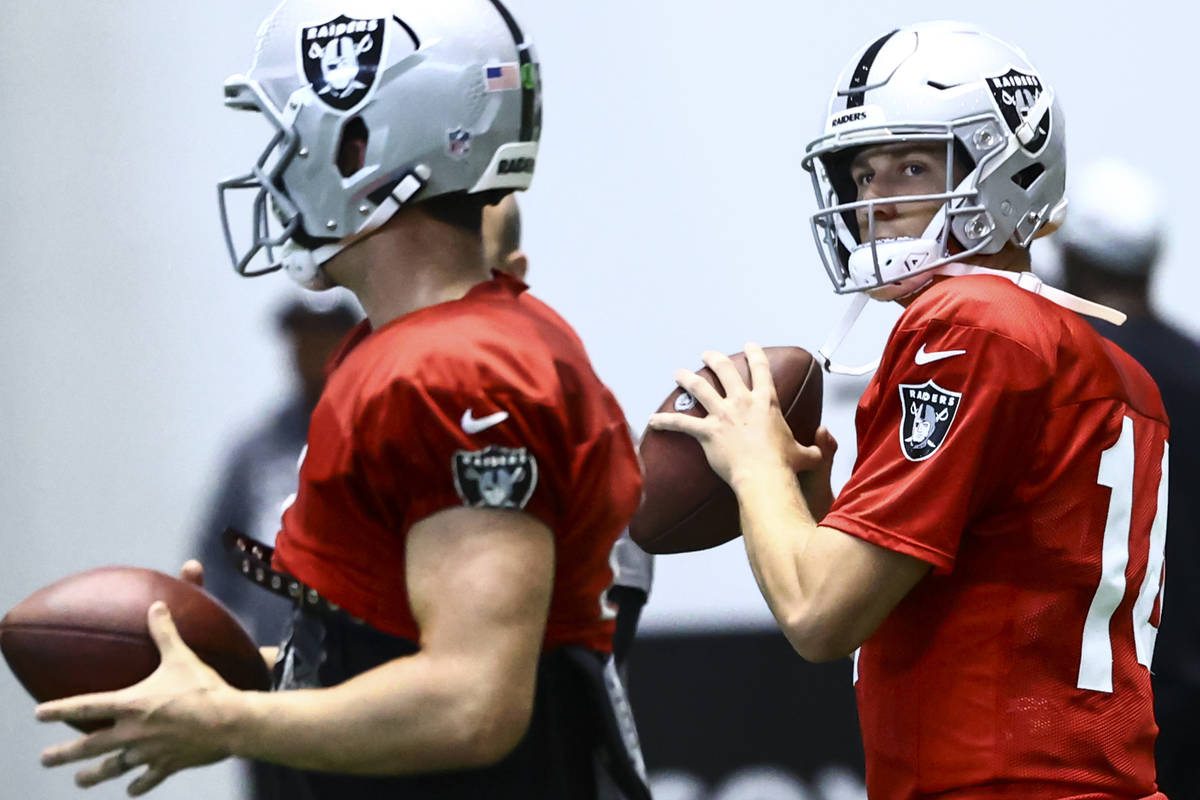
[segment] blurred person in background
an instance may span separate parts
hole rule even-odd
[[[1158,383],[1171,423],[1166,550],[1169,585],[1164,588],[1160,624],[1152,662],[1156,717],[1160,729],[1156,749],[1159,786],[1173,800],[1200,799],[1200,494],[1194,489],[1200,477],[1200,345],[1158,315],[1149,295],[1164,244],[1165,206],[1160,190],[1146,175],[1124,163],[1111,159],[1098,162],[1084,170],[1071,196],[1070,211],[1058,237],[1064,289],[1098,300],[1129,315],[1122,327],[1091,319],[1097,331],[1138,360]]]
[[[210,505],[210,509],[189,550],[202,562],[205,572],[205,588],[232,610],[257,642],[267,645],[280,643],[294,606],[289,600],[256,587],[232,567],[220,534],[231,526],[273,546],[285,503],[296,494],[299,480],[297,463],[305,443],[311,416],[325,382],[325,368],[336,347],[363,316],[351,299],[328,295],[308,295],[288,300],[275,315],[276,328],[287,343],[292,383],[290,394],[283,404],[267,414],[264,421],[233,445]],[[269,768],[258,762],[247,762],[248,794],[260,800],[273,800],[277,795]]]
[[[635,638],[641,611],[647,601],[653,578],[653,556],[647,553],[631,539],[627,529],[616,544],[611,562],[614,572],[613,584],[606,594],[607,601],[617,606],[616,629],[613,641],[613,657],[623,677],[627,681],[627,660]],[[529,263],[527,255],[521,248],[521,214],[515,195],[509,195],[500,202],[484,209],[482,225],[485,262],[495,271],[507,273],[523,282],[527,281]]]
[[[326,304],[305,298],[295,298],[280,308],[274,319],[280,334],[286,339],[293,387],[285,402],[267,414],[265,420],[232,446],[208,512],[191,548],[205,568],[205,588],[234,611],[258,643],[278,643],[293,606],[285,599],[261,590],[231,569],[220,532],[231,526],[273,545],[285,502],[295,494],[298,484],[298,461],[307,436],[310,418],[325,382],[324,369],[337,346],[362,317],[348,299]]]

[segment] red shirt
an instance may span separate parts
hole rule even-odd
[[[969,276],[940,281],[913,301],[890,336],[879,370],[861,400],[856,419],[859,453],[852,476],[822,524],[933,564],[933,571],[905,597],[861,649],[855,667],[870,798],[1131,798],[1155,796],[1154,725],[1149,667],[1157,621],[1166,515],[1167,417],[1154,382],[1136,362],[1072,313],[999,277]]]
[[[365,324],[347,339],[313,415],[296,501],[285,511],[274,563],[379,630],[414,641],[421,637],[409,605],[405,577],[405,535],[415,523],[445,508],[465,506],[520,509],[538,518],[554,532],[556,543],[555,577],[544,647],[573,644],[609,652],[615,616],[602,597],[612,579],[609,554],[640,500],[641,475],[624,416],[614,398],[595,375],[577,335],[555,312],[526,293],[522,283],[502,275],[471,290],[465,297],[412,312],[373,331]]]

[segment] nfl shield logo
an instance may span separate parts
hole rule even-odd
[[[458,128],[448,132],[448,151],[451,156],[458,159],[466,158],[469,155],[471,147],[471,136],[469,132],[462,128]]]
[[[493,445],[478,451],[457,451],[454,456],[452,466],[456,491],[467,506],[481,508],[524,508],[537,485],[537,460],[523,448],[509,448]]]
[[[1043,83],[1037,75],[1012,68],[1006,73],[985,79],[1006,125],[1014,134],[1027,122],[1031,127],[1026,135],[1020,137],[1023,148],[1031,154],[1039,153],[1049,137],[1051,121],[1049,108],[1037,121],[1027,119],[1029,112],[1043,91]]]
[[[304,74],[312,86],[317,97],[333,108],[347,112],[364,101],[374,87],[379,67],[386,55],[387,33],[386,19],[356,19],[341,15],[327,22],[302,26],[300,30],[300,58]]]
[[[902,451],[909,461],[922,461],[932,456],[945,440],[953,423],[963,394],[944,390],[931,380],[919,385],[899,384],[902,407],[902,419],[900,427],[900,439]]]

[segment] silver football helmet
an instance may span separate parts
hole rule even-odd
[[[219,183],[220,208],[227,246],[236,271],[249,277],[282,269],[308,288],[324,288],[320,265],[391,218],[402,207],[447,193],[524,190],[532,180],[541,128],[541,82],[537,59],[518,23],[498,0],[286,0],[262,23],[250,71],[225,81],[225,102],[228,107],[261,112],[274,129],[273,137],[248,173]],[[234,189],[254,190],[250,243],[241,249],[234,242],[225,194]],[[361,166],[339,162],[346,136],[353,136],[363,154]],[[265,266],[250,267],[260,251],[267,257]]]
[[[1064,118],[1053,91],[1021,51],[969,25],[955,22],[931,22],[902,27],[877,39],[858,52],[842,74],[830,102],[823,135],[807,145],[803,166],[811,172],[819,208],[812,216],[812,229],[827,272],[838,293],[870,291],[875,299],[891,299],[913,292],[931,279],[936,270],[978,254],[995,254],[1009,241],[1026,248],[1035,237],[1056,227],[1066,211]],[[945,143],[947,182],[941,193],[859,201],[848,167],[854,152],[863,147],[913,141]],[[887,239],[874,237],[876,204],[939,201],[943,204],[920,238]],[[866,208],[868,234],[860,237],[856,211]],[[955,185],[956,166],[965,166],[966,176]]]

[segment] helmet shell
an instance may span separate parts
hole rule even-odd
[[[813,216],[813,231],[837,291],[861,291],[901,282],[977,253],[998,253],[1009,241],[1025,248],[1034,237],[1055,227],[1065,210],[1065,122],[1054,92],[1022,51],[968,24],[940,21],[907,26],[885,34],[861,48],[842,71],[829,102],[822,135],[808,145],[803,165],[812,171],[819,209]],[[955,163],[966,162],[970,172],[956,187],[948,182],[942,209],[910,252],[891,245],[886,265],[873,256],[871,269],[850,269],[851,254],[872,243],[860,241],[853,215],[860,205],[847,170],[847,154],[861,147],[922,140],[945,143],[950,177]],[[905,197],[888,197],[887,203],[906,202]]]

